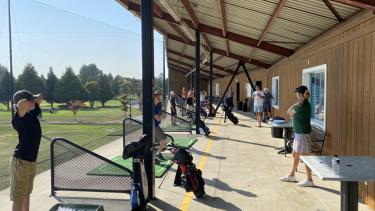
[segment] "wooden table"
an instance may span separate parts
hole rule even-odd
[[[346,156],[338,157],[340,161],[339,168],[339,172],[334,172],[332,166],[332,162],[333,156],[301,156],[301,160],[318,176],[318,178],[324,181],[341,181],[341,211],[354,211],[358,210],[358,181],[375,181],[375,157],[363,156]]]
[[[280,149],[282,150],[278,151],[278,154],[280,154],[284,152],[285,157],[287,153],[292,151],[292,147],[291,147],[287,144],[293,141],[290,137],[292,137],[293,131],[293,125],[291,121],[280,124],[276,123],[274,123],[270,121],[269,123],[272,128],[283,128],[284,130],[284,149]]]

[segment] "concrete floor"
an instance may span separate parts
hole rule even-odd
[[[200,137],[198,142],[193,146],[194,161],[197,166],[202,169],[206,184],[206,197],[196,200],[192,194],[186,194],[183,188],[173,186],[174,173],[176,166],[171,169],[160,188],[161,179],[156,179],[156,195],[158,199],[150,202],[150,210],[194,210],[198,211],[209,210],[253,210],[257,211],[282,210],[304,210],[335,211],[340,209],[339,182],[323,182],[314,176],[314,181],[317,187],[311,188],[302,188],[293,183],[285,183],[279,182],[279,178],[287,174],[291,165],[291,157],[277,154],[277,149],[283,146],[282,140],[272,138],[268,127],[257,128],[254,120],[244,115],[235,113],[241,122],[236,126],[228,121],[224,123],[220,117],[206,120],[207,125],[214,132],[211,137]],[[128,194],[115,194],[59,192],[56,198],[49,197],[50,191],[50,172],[48,171],[36,176],[34,190],[31,196],[31,211],[47,210],[59,201],[79,203],[104,204],[105,210],[115,211],[119,210],[129,210]],[[108,158],[112,158],[122,153],[122,142],[119,140],[95,150],[99,154]],[[11,205],[8,194],[9,190],[0,191],[0,211],[10,210]],[[302,180],[306,176],[302,164],[296,176],[298,180]],[[368,210],[367,205],[359,204],[360,210]]]

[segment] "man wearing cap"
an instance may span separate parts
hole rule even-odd
[[[17,132],[19,141],[10,160],[10,199],[13,203],[12,210],[14,211],[29,210],[30,201],[30,197],[33,187],[33,181],[36,174],[36,162],[42,133],[40,123],[38,117],[41,113],[39,105],[43,99],[42,94],[34,95],[30,92],[25,90],[22,90],[15,93],[13,97],[16,113],[12,120],[12,125]]]
[[[263,108],[264,116],[266,115],[264,114],[268,114],[268,115],[270,119],[271,120],[272,120],[272,116],[271,111],[272,100],[274,99],[273,95],[269,92],[268,88],[264,88],[264,97]],[[264,118],[263,116],[263,120],[265,123],[265,116]]]
[[[165,146],[166,141],[167,137],[163,130],[160,127],[161,122],[162,118],[162,110],[161,95],[159,91],[157,91],[154,93],[155,103],[154,111],[155,119],[155,141],[159,143],[159,147],[155,157],[156,161],[160,162],[164,160],[165,160],[161,154]]]
[[[176,103],[175,95],[174,91],[170,91],[170,102],[171,118],[172,124],[175,125],[176,119],[175,117],[177,116]]]

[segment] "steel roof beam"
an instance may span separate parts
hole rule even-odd
[[[218,1],[219,5],[219,8],[221,16],[222,28],[223,32],[223,36],[226,36],[227,28],[227,23],[225,11],[225,5],[224,0],[220,0]],[[227,38],[226,41],[226,45],[227,55],[229,55],[230,51],[229,42]]]
[[[267,42],[263,42],[257,47],[258,40],[238,34],[231,32],[227,31],[226,36],[224,36],[221,29],[200,23],[199,24],[199,29],[201,32],[220,37],[252,47],[256,47],[260,49],[284,56],[291,56],[294,52],[293,50],[272,44]],[[163,13],[162,17],[159,17],[155,11],[154,16],[160,19],[171,23],[180,25],[182,23],[179,21],[175,21],[172,16],[168,13]],[[128,10],[138,12],[141,10],[139,4],[134,3],[123,0],[117,0],[122,2],[120,3],[127,6]],[[187,19],[182,19],[181,21],[191,28],[195,29],[193,22]],[[128,2],[127,4],[124,2]]]
[[[248,61],[248,58],[244,57],[243,56],[231,53],[228,56],[226,51],[221,49],[213,48],[212,51],[214,53],[231,58],[236,60],[241,61],[258,66],[258,67],[269,68],[271,65],[268,64],[257,60],[252,59],[251,61]],[[170,39],[180,42],[185,43],[189,45],[194,46],[194,42],[186,43],[182,38],[169,34],[167,34],[167,37]]]
[[[333,1],[344,4],[359,8],[364,9],[368,9],[375,10],[375,1],[373,0],[330,0]]]
[[[190,2],[187,0],[181,0],[181,4],[182,3],[184,7],[187,11],[193,23],[194,27],[195,30],[199,30],[199,26],[200,24],[198,19],[194,11],[191,6]],[[207,36],[205,34],[201,34],[201,35],[207,46],[209,51],[211,51],[212,47],[209,41]]]
[[[329,0],[323,0],[323,1],[326,5],[328,8],[333,14],[339,22],[343,22],[344,20],[334,7]]]
[[[167,53],[170,53],[177,56],[181,56],[181,57],[192,61],[196,61],[195,60],[194,58],[187,55],[182,55],[175,51],[171,50],[167,50]],[[222,71],[228,73],[232,74],[233,72],[234,71],[228,70],[228,69],[217,65],[213,65],[214,68]],[[219,59],[221,58],[219,58],[214,61],[217,61]]]

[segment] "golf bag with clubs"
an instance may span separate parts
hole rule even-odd
[[[175,177],[174,184],[176,186],[183,185],[186,192],[193,192],[196,198],[202,198],[205,194],[204,186],[205,184],[204,180],[202,176],[202,171],[196,168],[195,164],[193,162],[193,157],[187,149],[179,147],[175,145],[171,145],[171,150],[174,155],[172,159],[178,166]]]
[[[150,139],[150,135],[143,135],[138,142],[132,142],[126,145],[123,152],[123,159],[127,159],[131,157],[133,158],[133,178],[130,197],[131,207],[133,211],[141,211],[146,210],[146,205],[148,202],[148,191],[147,176],[145,170],[144,161],[144,157],[147,151],[147,141],[152,142],[148,140]]]
[[[235,117],[230,108],[226,106],[224,106],[224,110],[225,114],[228,118],[233,124],[237,125],[239,121],[237,117]]]

